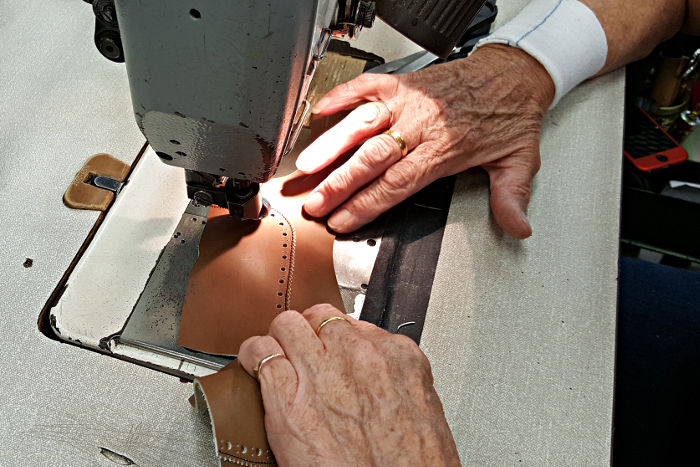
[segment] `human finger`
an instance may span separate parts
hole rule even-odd
[[[314,329],[320,340],[325,344],[341,341],[354,334],[356,331],[354,327],[349,321],[346,314],[329,304],[318,304],[306,310],[302,313],[303,317],[308,321],[312,329]]]
[[[352,316],[347,315],[348,321],[358,332],[363,333],[371,333],[376,332],[386,334],[388,335],[389,333],[383,329],[370,322],[353,318]]]
[[[313,366],[310,361],[318,357],[320,353],[324,351],[323,343],[319,340],[308,322],[299,312],[289,310],[281,313],[273,320],[269,328],[268,335],[276,339],[280,345],[288,359],[296,369],[301,366]]]
[[[267,380],[273,381],[292,382],[296,381],[296,373],[291,363],[287,359],[281,346],[272,336],[253,336],[242,343],[239,351],[238,358],[241,365],[251,376],[256,377],[262,383]],[[266,361],[263,360],[274,355],[281,355],[278,357],[270,358]],[[262,365],[259,364],[264,361]]]
[[[405,157],[390,167],[379,177],[366,188],[357,193],[335,211],[328,220],[328,226],[333,230],[339,233],[351,232],[373,220],[387,210],[422,189],[438,177],[431,169],[430,161],[435,155],[436,148],[428,144],[422,144]]]
[[[523,239],[532,235],[532,229],[526,215],[531,193],[531,183],[532,179],[539,168],[539,149],[531,149],[530,154],[509,156],[507,160],[502,160],[484,167],[489,174],[491,191],[490,202],[494,217],[499,226],[508,234],[519,239]]]
[[[348,161],[329,175],[305,200],[304,209],[308,214],[318,217],[324,216],[349,198],[356,192],[380,176],[390,167],[402,158],[402,149],[392,137],[386,134],[381,134],[366,141]]]
[[[312,110],[313,114],[329,115],[349,107],[359,102],[366,101],[373,101],[389,99],[396,94],[400,78],[396,76],[381,74],[366,73],[359,76],[352,80],[335,87],[322,98],[318,101]]]
[[[301,152],[296,162],[297,169],[305,173],[314,173],[324,168],[341,155],[367,138],[376,134],[383,129],[389,126],[393,117],[392,112],[389,107],[381,102],[371,102],[359,106],[340,122],[327,131]]]

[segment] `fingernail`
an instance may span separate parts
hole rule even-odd
[[[315,114],[320,112],[324,106],[328,105],[330,101],[330,99],[323,97],[315,104],[311,111],[311,112]]]
[[[317,164],[314,163],[314,153],[307,148],[307,149],[301,152],[295,163],[298,170],[307,173],[311,172],[315,169]]]
[[[367,123],[371,123],[377,118],[379,110],[376,104],[369,104],[361,107],[360,114],[360,118],[363,122]]]
[[[345,227],[349,224],[352,219],[352,214],[346,209],[341,209],[335,213],[329,218],[328,223],[330,228],[336,231],[343,231]]]
[[[521,220],[525,225],[527,227],[528,233],[526,237],[530,237],[532,234],[532,228],[525,214],[521,214]]]
[[[310,111],[312,115],[316,115],[320,113],[320,109],[318,109],[315,105]]]
[[[319,211],[322,206],[324,199],[323,195],[319,192],[314,192],[308,196],[304,202],[304,208],[309,214],[313,215]]]

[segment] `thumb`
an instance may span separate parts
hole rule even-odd
[[[532,229],[527,219],[526,212],[530,199],[532,179],[539,168],[539,152],[537,148],[524,154],[513,154],[484,167],[489,174],[491,191],[490,202],[494,217],[499,226],[508,234],[520,240],[532,236]]]

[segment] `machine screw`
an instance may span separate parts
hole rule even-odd
[[[93,4],[93,8],[95,15],[107,24],[116,27],[118,24],[113,0],[95,0]]]
[[[124,60],[121,41],[118,32],[110,30],[102,30],[96,35],[95,40],[98,49],[102,55],[110,60],[117,62],[123,62]]]

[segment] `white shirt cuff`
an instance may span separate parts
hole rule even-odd
[[[549,73],[555,85],[556,93],[551,107],[555,106],[562,97],[578,84],[601,70],[607,58],[607,41],[604,30],[592,10],[578,0],[533,0],[516,17],[477,43],[474,50],[489,43],[503,44],[520,48],[528,53],[540,62]]]

